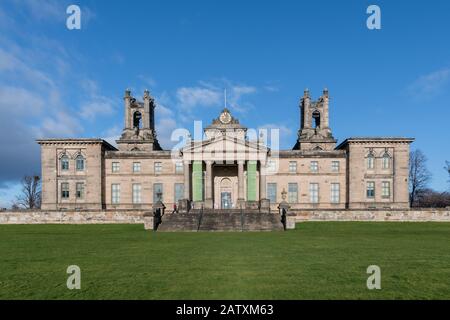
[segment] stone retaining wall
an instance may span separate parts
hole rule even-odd
[[[123,223],[126,224],[143,224],[145,211],[139,210],[75,211],[52,211],[28,210],[26,211],[0,211],[0,224],[43,224],[47,223],[79,224]],[[316,221],[415,221],[420,222],[431,221],[450,222],[450,209],[422,209],[420,210],[295,210],[289,212],[289,219],[293,222]]]
[[[136,210],[104,211],[48,211],[42,210],[32,211],[26,210],[28,211],[0,211],[0,224],[50,224],[54,223],[61,224],[108,224],[112,223],[133,224],[137,224],[144,223],[144,211]]]
[[[291,212],[296,222],[309,221],[396,221],[425,222],[429,221],[450,222],[450,209],[422,209],[418,210],[295,210]]]

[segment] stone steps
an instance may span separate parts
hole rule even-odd
[[[164,215],[162,222],[157,231],[245,231],[282,231],[283,227],[279,214],[261,213],[256,210],[244,210],[243,214],[238,210],[231,210],[204,210],[199,226],[199,221],[201,214],[200,210],[193,210],[189,213],[181,214],[168,214]]]

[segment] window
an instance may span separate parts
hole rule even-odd
[[[375,196],[375,182],[367,182],[367,187],[366,192],[367,198],[374,198]]]
[[[289,172],[292,173],[297,173],[297,162],[295,161],[290,161],[289,164]]]
[[[114,204],[119,204],[120,202],[120,184],[112,184],[111,187],[111,202]],[[134,188],[133,189],[134,191]]]
[[[61,198],[64,199],[68,199],[69,197],[69,183],[61,183]]]
[[[177,163],[176,161],[175,167],[175,171],[177,174],[181,174],[185,171],[184,170],[183,162],[179,161]]]
[[[269,160],[267,163],[267,168],[268,172],[274,173],[275,171],[276,173],[276,162],[273,160]]]
[[[138,204],[141,203],[141,185],[139,184],[133,184],[132,187],[132,200],[134,204]]]
[[[374,153],[370,153],[367,157],[367,169],[374,169],[375,163],[375,158],[373,154]]]
[[[174,202],[177,203],[179,202],[177,201],[183,199],[184,195],[184,184],[182,183],[175,183],[175,190],[174,195],[175,193]]]
[[[163,184],[161,183],[155,183],[153,186],[153,203],[155,203],[159,201],[163,202]]]
[[[267,186],[267,196],[271,203],[276,203],[277,199],[277,184],[275,183],[268,183]]]
[[[84,183],[76,183],[76,198],[81,199],[85,198],[84,197]]]
[[[154,173],[157,174],[161,173],[162,171],[162,163],[160,162],[155,162],[154,165]]]
[[[382,158],[382,169],[389,169],[390,167],[391,159],[388,153],[385,153]]]
[[[309,187],[310,197],[310,202],[313,203],[318,203],[319,201],[319,184],[317,183],[310,183]]]
[[[340,168],[340,164],[339,161],[332,161],[332,165],[331,166],[332,172],[339,172]]]
[[[311,172],[315,173],[318,172],[318,162],[316,161],[311,161],[310,166],[310,168]]]
[[[382,197],[385,198],[389,198],[390,196],[390,182],[386,181],[382,182]]]
[[[69,159],[67,155],[64,155],[61,159],[61,170],[65,171],[68,170],[69,170]]]
[[[320,128],[320,112],[317,110],[315,110],[312,114],[312,122],[313,128]]]
[[[298,187],[297,183],[289,183],[288,186],[288,202],[291,203],[297,203],[298,201]]]
[[[339,203],[340,197],[340,184],[338,183],[331,183],[331,200],[330,198],[331,203]]]
[[[136,111],[133,115],[133,128],[138,128],[138,129],[142,128],[142,116],[140,112],[138,111]]]
[[[78,155],[76,158],[76,170],[79,171],[83,171],[85,167],[85,160],[83,156],[82,155]]]
[[[141,170],[141,163],[139,162],[134,162],[133,165],[133,172],[140,172]]]
[[[119,172],[120,170],[120,163],[118,162],[113,162],[112,165],[112,172]]]

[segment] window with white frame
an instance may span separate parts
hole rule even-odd
[[[367,157],[367,169],[374,169],[375,165],[375,157],[373,153],[370,153]]]
[[[120,202],[120,184],[112,184],[111,187],[111,200],[112,204],[119,204]]]
[[[311,161],[310,164],[310,171],[314,173],[317,173],[319,169],[318,162],[319,161]]]
[[[298,203],[298,184],[296,183],[289,183],[288,186],[288,202],[291,203]]]
[[[181,174],[185,171],[184,170],[183,162],[179,161],[178,160],[175,164],[175,171],[177,174]]]
[[[277,172],[276,171],[276,162],[273,160],[268,160],[267,165],[267,171],[271,173]]]
[[[161,183],[157,183],[153,184],[153,203],[155,203],[159,201],[163,202],[163,184]]]
[[[76,158],[76,170],[79,171],[83,171],[85,168],[85,159],[82,155],[78,155]]]
[[[80,182],[77,182],[76,185],[76,198],[79,199],[83,199],[84,197],[84,183]]]
[[[141,163],[139,162],[134,162],[133,165],[133,172],[140,172],[141,170]]]
[[[375,182],[371,181],[368,181],[366,187],[366,194],[367,198],[374,198],[375,196]]]
[[[292,173],[297,173],[297,162],[295,161],[290,161],[289,164],[289,172]]]
[[[183,199],[184,195],[184,184],[182,183],[175,183],[174,188],[175,189],[174,196],[174,202],[177,203],[179,202],[177,201]]]
[[[69,199],[69,183],[63,182],[65,183],[61,183],[61,198],[64,199]]]
[[[382,158],[382,169],[389,169],[391,164],[391,158],[389,154],[387,153],[385,153]]]
[[[267,183],[267,197],[270,201],[270,203],[276,203],[277,199],[277,184],[275,183]]]
[[[141,203],[142,200],[141,195],[141,184],[133,184],[132,187],[132,200],[134,204],[138,204]]]
[[[385,198],[389,198],[390,196],[390,182],[388,181],[383,181],[382,184],[382,197]]]
[[[338,161],[332,161],[331,166],[332,173],[333,172],[339,172],[340,168],[340,162]]]
[[[331,200],[330,198],[331,203],[339,203],[340,199],[340,184],[338,183],[331,183],[331,193],[330,191]]]
[[[161,173],[162,171],[162,163],[160,162],[155,162],[154,165],[154,173],[157,174]]]
[[[310,183],[309,188],[310,198],[310,202],[313,203],[318,203],[319,201],[319,184],[317,183]]]
[[[60,162],[61,160],[61,170],[64,171],[70,170],[69,169],[69,157],[67,155],[63,155],[65,156],[62,156]]]
[[[120,163],[118,162],[112,162],[112,172],[115,173],[120,171]]]

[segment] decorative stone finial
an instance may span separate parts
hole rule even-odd
[[[148,98],[150,95],[150,93],[148,89],[145,89],[144,92],[144,98]]]
[[[125,97],[131,97],[131,91],[128,87],[125,91]]]
[[[304,91],[304,97],[309,97],[309,90],[307,87]]]
[[[323,95],[327,97],[328,97],[328,88],[325,87],[323,91]]]

